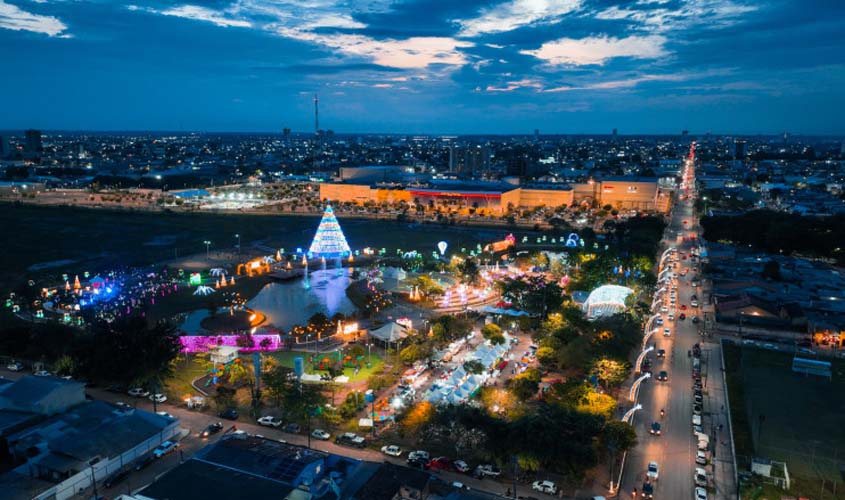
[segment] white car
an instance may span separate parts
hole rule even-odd
[[[389,456],[397,457],[401,456],[402,452],[401,448],[396,445],[386,445],[381,448],[382,453]]]
[[[280,427],[284,421],[276,417],[270,416],[263,416],[257,420],[257,423],[264,426],[275,427]]]
[[[659,477],[659,463],[653,461],[648,464],[647,471],[647,477],[653,481],[657,481]]]
[[[23,365],[19,362],[11,362],[6,366],[7,370],[14,372],[18,372],[23,370]]]
[[[139,387],[135,387],[137,388],[133,388],[128,391],[128,395],[135,397],[146,397],[150,395],[149,391]]]
[[[409,453],[407,457],[408,461],[418,461],[416,460],[428,462],[430,459],[430,454],[426,451],[421,450],[417,450]]]
[[[664,322],[663,318],[658,318],[656,319],[656,323],[658,326],[662,326]]]
[[[671,332],[670,328],[664,328],[663,333],[663,335],[667,337],[670,336],[671,336]]]
[[[34,376],[43,377],[51,376],[51,373],[49,371],[45,370],[42,369],[37,371],[33,373]]]
[[[697,450],[695,462],[700,465],[706,465],[707,463],[707,456],[705,451],[701,450]]]
[[[667,318],[670,322],[674,321],[675,318],[674,313],[670,313]]]
[[[700,487],[696,487],[695,490],[695,500],[707,500],[707,492],[705,488]]]
[[[159,393],[155,393],[157,394],[151,394],[149,397],[150,400],[155,402],[158,403],[163,403],[167,401],[167,396],[163,394]]]
[[[174,451],[179,447],[178,443],[171,441],[166,441],[162,443],[152,451],[155,458],[160,458]]]
[[[326,441],[330,439],[331,435],[330,433],[324,430],[320,429],[315,429],[311,434],[312,438],[314,438],[320,440]]]
[[[692,420],[692,424],[695,425],[701,426],[701,416],[699,415],[693,415]]]
[[[665,314],[666,313],[668,312],[668,309],[665,305],[660,308],[660,312]]]
[[[552,495],[556,494],[558,489],[555,483],[548,480],[542,481],[536,481],[532,483],[532,488],[533,490]]]
[[[707,476],[706,472],[703,468],[697,467],[694,473],[694,479],[696,486],[703,487],[707,487]]]

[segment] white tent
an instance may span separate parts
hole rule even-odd
[[[211,287],[203,285],[201,285],[194,291],[193,295],[198,296],[206,296],[215,293],[215,289]]]
[[[368,335],[373,338],[383,343],[390,344],[396,344],[408,336],[408,332],[407,328],[394,322],[390,322],[377,329],[372,330],[368,330]]]
[[[224,274],[225,272],[223,268],[213,268],[209,271],[212,276],[216,276],[218,277]]]

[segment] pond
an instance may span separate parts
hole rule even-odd
[[[355,312],[356,308],[346,295],[346,289],[351,282],[348,269],[344,268],[340,270],[331,268],[324,270],[309,271],[308,285],[302,278],[286,282],[275,282],[267,284],[253,299],[247,302],[247,306],[266,315],[268,324],[287,331],[294,325],[305,324],[314,313],[322,313],[329,317],[337,313],[349,314]]]

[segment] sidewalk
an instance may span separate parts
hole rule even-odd
[[[730,425],[728,414],[727,392],[722,364],[722,355],[720,342],[706,342],[702,347],[710,350],[710,357],[708,361],[708,398],[711,403],[709,417],[709,429],[705,426],[705,431],[711,435],[711,453],[712,481],[716,488],[715,498],[721,500],[736,500],[736,478],[734,470],[735,465],[732,447]]]

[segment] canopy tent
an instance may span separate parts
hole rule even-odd
[[[404,326],[400,325],[395,322],[389,322],[381,327],[373,330],[368,330],[368,335],[372,338],[384,344],[396,344],[400,342],[408,336],[408,329]]]
[[[198,296],[206,296],[215,293],[215,289],[211,287],[207,286],[201,285],[194,291],[193,295]]]
[[[583,306],[584,311],[589,318],[595,318],[603,316],[609,316],[624,311],[626,307],[625,302],[628,296],[633,293],[633,290],[627,287],[616,285],[603,285],[592,291]]]

